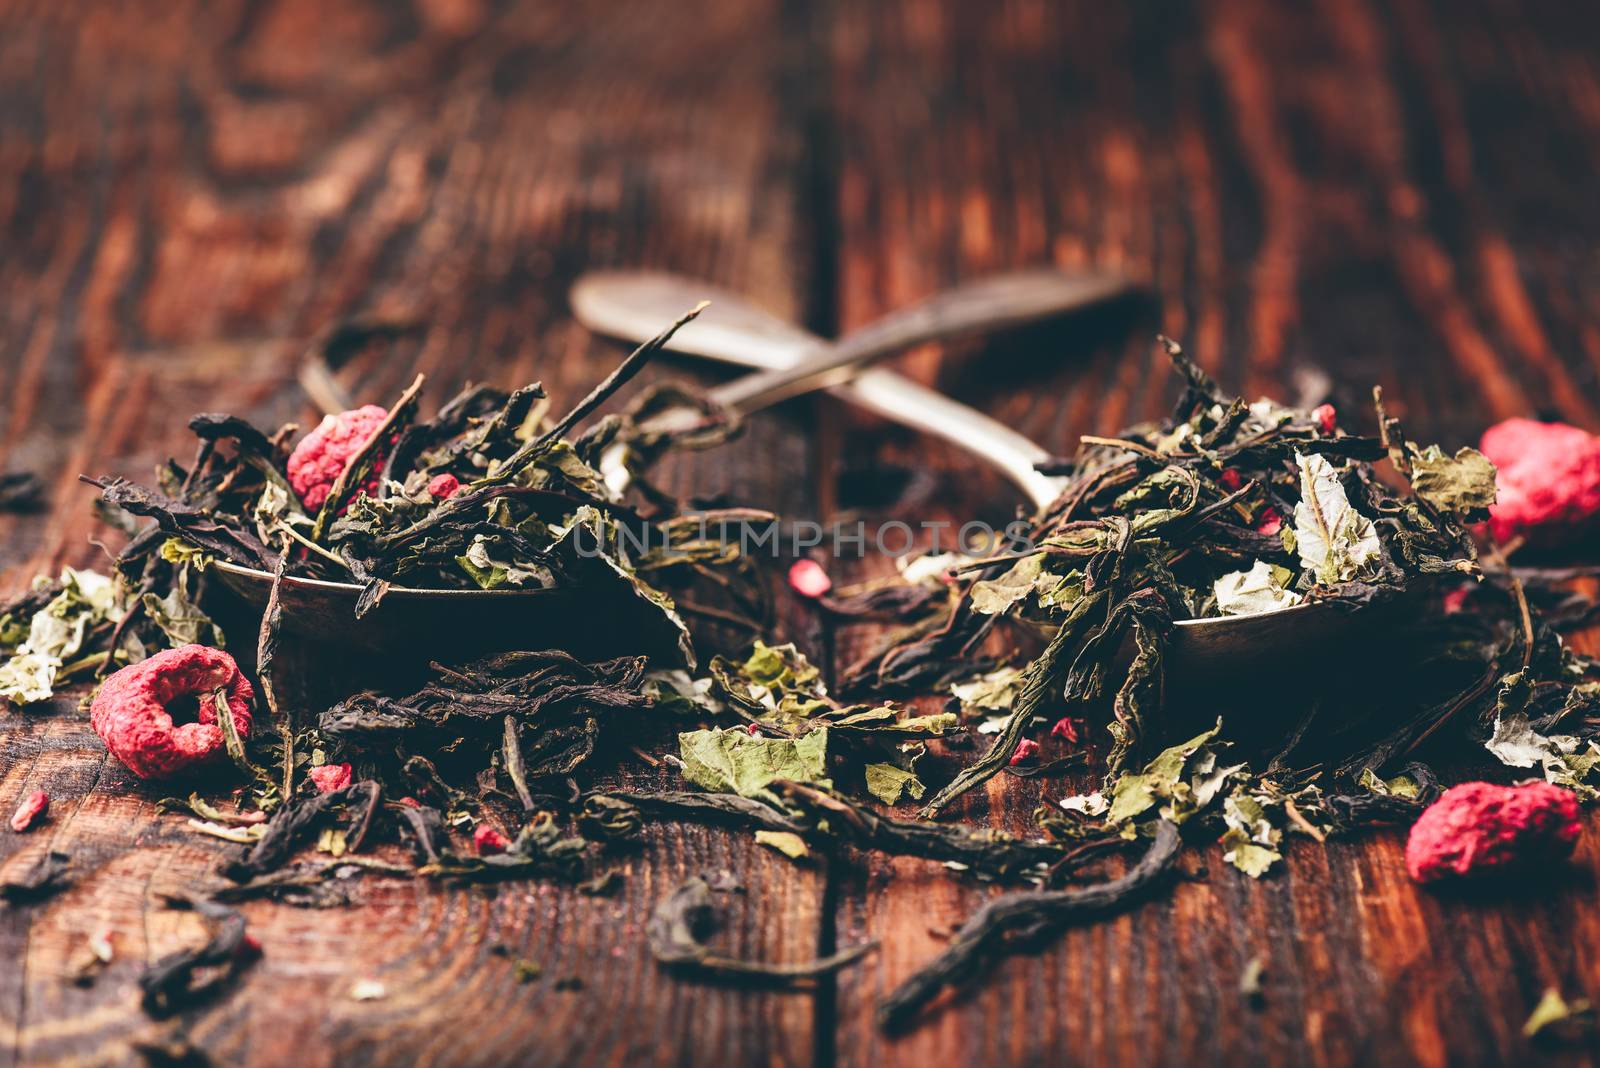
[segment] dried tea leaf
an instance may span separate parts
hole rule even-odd
[[[975,582],[971,589],[971,602],[973,610],[981,614],[994,615],[1005,612],[1030,594],[1041,577],[1043,562],[1043,556],[1035,554],[1020,559],[1005,573],[994,579]]]
[[[792,832],[757,830],[755,834],[755,842],[773,849],[794,860],[801,859],[810,856],[810,848],[801,836]]]
[[[1297,552],[1302,566],[1312,572],[1321,585],[1334,585],[1358,578],[1373,568],[1381,557],[1381,548],[1374,524],[1353,507],[1341,483],[1339,472],[1322,455],[1297,453],[1295,458],[1300,470],[1301,501],[1295,507],[1294,524]]]
[[[1163,750],[1140,773],[1120,775],[1113,788],[1107,814],[1108,823],[1123,824],[1146,812],[1162,800],[1171,800],[1193,792],[1183,781],[1191,759],[1204,750],[1217,736],[1221,728],[1220,719],[1215,727],[1184,742]]]
[[[679,734],[679,756],[683,763],[682,774],[687,781],[703,790],[737,794],[746,798],[773,799],[768,785],[778,780],[825,784],[829,731],[824,726],[795,739],[753,736],[740,729],[705,729]]]
[[[1447,455],[1435,444],[1420,450],[1411,443],[1411,484],[1416,494],[1442,510],[1461,514],[1486,511],[1496,502],[1496,469],[1493,463],[1478,450],[1467,447],[1459,448],[1453,457]]]
[[[1532,1039],[1548,1029],[1577,1030],[1589,1031],[1595,1027],[1595,1007],[1586,999],[1575,999],[1569,1002],[1556,987],[1548,987],[1544,992],[1540,1000],[1522,1027],[1522,1034]]]
[[[64,568],[59,581],[60,592],[30,617],[26,638],[14,648],[10,657],[0,668],[0,697],[20,705],[43,701],[52,697],[57,676],[66,662],[79,653],[91,628],[120,621],[122,614],[116,603],[115,587],[112,579],[97,572]]]
[[[742,960],[720,955],[702,940],[717,923],[712,888],[705,878],[695,877],[686,881],[659,904],[647,924],[647,935],[652,953],[662,965],[689,974],[720,978],[756,979],[784,986],[830,974],[853,963],[875,947],[875,942],[862,943],[825,958],[796,964],[782,964]]]
[[[886,762],[867,764],[864,770],[866,786],[869,793],[884,804],[893,805],[900,803],[903,799],[920,800],[925,792],[925,786],[914,772]]]
[[[1237,571],[1219,577],[1213,585],[1219,614],[1223,616],[1236,616],[1276,611],[1296,605],[1303,599],[1287,587],[1293,576],[1289,569],[1257,560],[1249,571]]]
[[[1010,709],[1017,695],[1022,672],[1019,668],[1007,666],[974,676],[963,682],[955,683],[950,686],[950,692],[967,708],[997,711],[1006,711]]]
[[[1268,818],[1265,806],[1257,799],[1241,790],[1237,790],[1223,802],[1223,815],[1227,830],[1221,840],[1224,850],[1223,859],[1253,878],[1260,878],[1282,857],[1276,848],[1282,834]]]

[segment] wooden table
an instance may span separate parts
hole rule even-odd
[[[292,374],[305,339],[352,314],[417,315],[427,330],[357,359],[349,382],[362,399],[384,401],[422,369],[432,403],[466,378],[511,385],[541,377],[558,398],[574,399],[619,355],[572,323],[563,293],[586,267],[650,264],[704,275],[829,334],[985,270],[1042,262],[1121,269],[1157,295],[1148,313],[1091,319],[1046,339],[907,354],[899,369],[976,402],[1056,449],[1160,411],[1173,391],[1150,335],[1176,335],[1226,384],[1249,394],[1331,388],[1353,414],[1377,381],[1423,440],[1469,441],[1492,419],[1537,411],[1600,429],[1600,70],[1600,22],[1574,6],[1497,2],[1149,3],[701,0],[569,4],[478,0],[81,3],[11,3],[0,8],[0,457],[47,479],[44,511],[0,518],[5,590],[38,573],[101,559],[80,472],[140,475],[185,442],[189,412],[231,410],[267,425],[313,415]],[[1600,1001],[1600,837],[1590,827],[1570,875],[1539,892],[1493,904],[1422,893],[1404,876],[1398,832],[1292,850],[1284,871],[1256,884],[1205,855],[1210,874],[1115,922],[1073,932],[1043,954],[1009,961],[986,983],[892,1043],[874,1029],[870,1008],[991,891],[916,860],[797,866],[733,833],[657,826],[614,900],[538,884],[449,893],[408,881],[370,880],[356,909],[247,908],[266,954],[228,996],[181,1022],[217,1063],[283,1064],[1396,1064],[1589,1063],[1583,1050],[1535,1051],[1518,1030],[1546,985]],[[160,907],[159,894],[207,875],[219,855],[106,756],[72,699],[0,717],[0,812],[39,787],[55,796],[50,822],[27,837],[0,831],[3,863],[21,864],[49,846],[75,855],[77,886],[49,903],[0,913],[0,1064],[131,1062],[130,1038],[149,1032],[131,984],[145,962],[198,939],[196,919]],[[925,516],[1008,515],[1012,493],[961,455],[816,400],[755,421],[743,446],[704,456],[677,475],[798,517],[878,514],[895,492]],[[728,867],[749,889],[720,938],[734,952],[790,961],[874,935],[882,950],[809,994],[680,983],[649,961],[640,925],[655,901],[688,874]],[[864,627],[828,628],[791,606],[788,629],[832,671],[872,637]],[[959,815],[1021,828],[1042,787],[1003,776]],[[89,989],[61,979],[89,934],[115,931],[117,959]],[[1238,981],[1252,959],[1265,964],[1265,1000],[1253,1006]],[[521,986],[498,946],[543,965],[543,978]],[[351,1000],[359,979],[381,980],[386,999]]]

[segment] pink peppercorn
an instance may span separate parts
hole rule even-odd
[[[1498,500],[1490,509],[1489,528],[1494,538],[1502,544],[1523,535],[1530,544],[1543,547],[1559,546],[1592,528],[1600,513],[1600,438],[1574,426],[1518,418],[1506,420],[1484,431],[1479,448],[1497,467]]]
[[[352,766],[348,763],[322,765],[311,768],[307,774],[319,793],[331,793],[348,787],[352,780]]]
[[[745,725],[746,733],[752,737],[759,736],[761,732],[759,724],[754,722],[750,722]]]
[[[1051,736],[1060,740],[1071,746],[1076,746],[1083,740],[1086,734],[1086,721],[1080,718],[1063,717],[1053,725],[1050,732]]]
[[[1473,876],[1562,859],[1571,853],[1580,831],[1579,806],[1574,793],[1541,781],[1510,787],[1472,781],[1450,789],[1424,811],[1410,831],[1406,849],[1407,870],[1415,881],[1426,883],[1450,877]]]
[[[444,500],[455,494],[460,487],[460,481],[455,475],[445,472],[434,476],[427,484],[427,492],[436,500]]]
[[[510,846],[510,841],[502,832],[487,824],[479,824],[475,829],[473,837],[475,847],[480,855],[504,853]]]
[[[1256,522],[1254,529],[1259,533],[1270,536],[1279,534],[1283,525],[1283,514],[1270,505],[1265,507]]]
[[[90,707],[91,725],[113,755],[140,778],[162,778],[213,759],[226,749],[213,694],[222,692],[239,736],[248,736],[252,719],[253,689],[226,651],[193,644],[165,651],[116,672],[103,682]],[[175,725],[172,715],[181,708],[193,714],[195,721]]]
[[[1318,427],[1323,435],[1330,436],[1334,434],[1337,426],[1337,415],[1335,407],[1331,404],[1324,403],[1313,409],[1311,414]]]
[[[1225,468],[1218,477],[1218,482],[1223,488],[1231,493],[1240,489],[1243,484],[1243,478],[1239,471],[1233,468]]]
[[[1019,742],[1009,762],[1010,766],[1015,766],[1031,762],[1037,757],[1040,749],[1039,743],[1031,739],[1023,738]]]
[[[47,812],[50,800],[49,795],[43,790],[34,792],[23,799],[10,820],[10,826],[13,831],[20,833],[28,831]]]
[[[387,410],[378,405],[367,405],[334,415],[329,415],[298,444],[288,459],[286,467],[289,482],[308,510],[319,510],[336,481],[350,461],[366,444],[387,418]],[[361,485],[360,493],[376,493],[379,478],[375,470]]]
[[[832,581],[820,564],[810,559],[802,559],[795,562],[788,571],[788,583],[795,592],[807,598],[818,598],[828,593],[832,586]]]

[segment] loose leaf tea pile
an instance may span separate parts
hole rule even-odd
[[[469,386],[443,405],[431,420],[419,416],[420,376],[388,410],[372,406],[330,417],[291,452],[292,426],[269,436],[239,417],[199,414],[188,424],[200,441],[192,464],[166,463],[154,488],[118,479],[98,479],[103,510],[124,515],[127,527],[149,518],[119,557],[118,569],[140,594],[129,610],[155,622],[176,640],[200,641],[217,632],[186,595],[195,573],[217,559],[240,567],[360,585],[356,619],[376,609],[392,588],[578,590],[608,604],[631,601],[637,618],[615,620],[616,628],[673,629],[685,664],[693,660],[687,629],[671,597],[660,588],[719,567],[740,568],[737,551],[705,544],[704,532],[731,517],[716,511],[698,511],[691,523],[666,508],[664,495],[652,494],[655,515],[644,517],[619,499],[634,470],[674,441],[649,427],[648,418],[676,396],[652,391],[630,413],[606,418],[573,439],[565,436],[657,352],[693,312],[637,351],[563,418],[551,418],[544,390],[536,382],[510,393],[487,386]],[[695,423],[676,437],[701,446],[721,439],[714,419]],[[111,656],[137,660],[137,651],[117,648]]]
[[[974,878],[1012,883],[880,1006],[884,1027],[906,1026],[941,989],[973,981],[1002,957],[1156,893],[1190,843],[1220,842],[1223,860],[1253,878],[1271,871],[1290,835],[1318,840],[1379,823],[1410,824],[1442,788],[1428,762],[1525,769],[1590,799],[1600,784],[1600,687],[1593,663],[1564,648],[1560,635],[1593,619],[1594,604],[1564,588],[1572,572],[1515,569],[1497,554],[1479,561],[1474,531],[1495,499],[1495,469],[1480,453],[1414,444],[1378,400],[1374,436],[1344,432],[1327,407],[1310,411],[1232,398],[1168,343],[1184,389],[1169,419],[1084,443],[1050,470],[1065,477],[1062,495],[991,557],[913,562],[899,583],[817,600],[819,609],[846,618],[896,618],[903,629],[830,692],[817,665],[762,627],[750,563],[638,474],[670,446],[713,444],[735,429],[689,393],[666,388],[580,432],[577,426],[671,335],[642,348],[567,416],[551,420],[541,389],[468,388],[424,421],[414,385],[390,408],[349,411],[290,448],[291,430],[268,436],[233,416],[197,415],[195,460],[163,467],[156,489],[102,478],[101,508],[130,534],[113,581],[71,570],[0,611],[0,685],[19,704],[43,698],[64,678],[141,661],[170,646],[234,644],[202,607],[207,568],[218,560],[272,574],[273,593],[254,644],[261,707],[247,736],[227,713],[215,718],[243,785],[224,798],[183,789],[167,806],[189,814],[192,831],[237,844],[211,884],[184,903],[216,921],[213,943],[153,968],[144,986],[151,1011],[171,1012],[214,988],[196,969],[234,978],[246,936],[236,903],[263,898],[314,908],[349,905],[357,878],[402,875],[459,883],[560,879],[589,894],[613,893],[622,877],[612,859],[637,845],[650,821],[693,821],[726,828],[804,865],[870,851],[932,859]],[[607,622],[622,637],[666,620],[680,640],[678,656],[585,658],[563,650],[523,650],[465,659],[438,656],[393,685],[340,694],[325,710],[281,707],[286,576],[356,583],[364,616],[396,588],[624,590],[633,612]],[[1224,687],[1192,685],[1177,673],[1180,622],[1281,614],[1281,628],[1302,626],[1307,613],[1359,613],[1371,643],[1360,654],[1313,642],[1298,661],[1233,672]],[[813,962],[773,963],[727,957],[709,941],[727,879],[710,872],[663,895],[647,927],[649,950],[674,973],[795,983],[850,965],[870,942]],[[1002,769],[1050,782],[1083,753],[1039,763],[1033,755],[1102,734],[1108,743],[1098,790],[1048,793],[1028,834],[933,819]],[[745,622],[759,640],[699,661],[670,596],[707,580],[738,608],[708,615]],[[656,411],[690,406],[702,417],[686,434],[651,430]],[[924,713],[884,697],[948,694],[948,708]],[[992,745],[952,776],[939,765],[983,737]],[[627,550],[635,522],[659,534],[653,551]],[[23,900],[61,881],[48,871],[16,885]],[[621,787],[642,761],[654,767],[654,790]],[[730,509],[711,522],[759,521],[761,513]],[[880,807],[922,801],[915,819]]]

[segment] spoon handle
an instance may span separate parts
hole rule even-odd
[[[822,353],[831,355],[842,345],[852,345],[868,359],[894,350],[880,347],[897,339],[915,338],[904,345],[950,335],[924,333],[928,319],[924,305],[889,315],[866,330],[871,332],[865,341],[854,341],[860,331],[833,345],[730,292],[683,276],[647,271],[610,271],[585,274],[572,289],[571,303],[576,319],[595,332],[637,343],[655,335],[662,321],[668,321],[699,300],[708,299],[712,305],[675,335],[668,347],[672,350],[747,367],[781,370],[797,366]],[[947,441],[976,456],[1021,489],[1035,507],[1043,508],[1057,497],[1062,481],[1039,473],[1034,466],[1051,455],[1019,432],[941,393],[884,370],[858,371],[854,381],[825,387],[831,393],[874,414]],[[894,322],[911,316],[923,325],[896,326]]]
[[[1092,273],[1070,274],[1046,268],[998,275],[954,287],[869,324],[791,367],[761,372],[723,385],[712,392],[715,400],[744,415],[812,390],[838,385],[856,376],[859,368],[888,355],[927,342],[1010,328],[1083,309],[1127,292],[1127,282],[1116,276]]]

